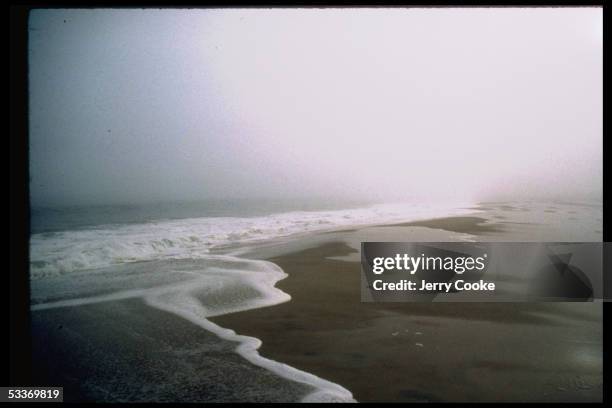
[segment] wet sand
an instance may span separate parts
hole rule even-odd
[[[503,226],[495,223],[489,223],[486,218],[471,216],[473,217],[463,216],[461,217],[449,217],[410,222],[391,225],[392,226],[401,226],[424,227],[436,229],[442,229],[448,231],[471,234],[476,235],[485,233],[500,232],[504,231]]]
[[[98,303],[74,307],[63,307],[32,312],[33,369],[35,386],[64,386],[64,401],[69,402],[260,402],[297,402],[313,389],[309,386],[284,379],[263,368],[253,365],[235,352],[238,343],[222,340],[215,335],[175,315],[146,305],[141,298]]]
[[[216,317],[210,320],[220,325],[262,340],[261,354],[337,383],[350,390],[358,401],[414,402],[419,401],[500,401],[509,402],[538,401],[548,402],[602,401],[602,304],[576,303],[360,303],[360,264],[353,259],[356,250],[343,241],[355,240],[353,234],[370,235],[366,229],[339,232],[308,248],[269,258],[289,274],[276,286],[293,296],[290,302],[270,307]],[[483,220],[476,217],[453,217],[398,225],[387,229],[388,241],[402,241],[416,227],[444,228],[448,231],[485,234],[502,231],[500,226],[482,225]],[[377,227],[378,237],[384,228]]]

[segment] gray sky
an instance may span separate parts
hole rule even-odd
[[[432,200],[554,197],[575,200],[588,196],[602,197],[602,12],[600,8],[490,9],[455,9],[117,10],[38,10],[30,17],[30,145],[31,191],[33,205],[100,203],[239,197],[339,196],[391,200],[413,197]]]

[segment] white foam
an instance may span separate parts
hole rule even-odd
[[[227,246],[241,246],[250,243],[298,234],[325,231],[355,226],[381,224],[420,219],[431,217],[457,215],[470,212],[464,206],[454,205],[435,206],[412,204],[386,204],[359,209],[328,211],[294,212],[276,214],[263,217],[210,217],[154,222],[139,224],[107,225],[89,229],[33,234],[30,241],[30,276],[34,279],[131,262],[165,259],[206,259],[213,250]]]
[[[239,343],[235,351],[253,364],[266,369],[284,378],[311,386],[315,389],[303,398],[304,402],[355,402],[350,392],[339,385],[279,362],[262,357],[257,351],[261,345],[261,341],[256,338],[236,334],[233,330],[223,328],[208,320],[209,317],[282,303],[292,299],[288,294],[275,287],[276,283],[287,276],[276,264],[261,260],[249,260],[226,256],[210,256],[218,265],[188,272],[195,278],[152,288],[134,288],[103,295],[81,298],[63,299],[57,301],[32,305],[31,310],[35,311],[63,307],[71,307],[95,303],[135,298],[142,298],[148,305],[174,314],[195,324],[225,340]],[[221,293],[229,287],[240,283],[258,293],[237,303],[227,296],[221,303],[214,293]],[[71,280],[68,276],[62,279],[69,285]],[[219,266],[218,262],[224,262],[227,267]],[[167,272],[178,272],[185,274],[185,270]],[[212,298],[218,299],[214,301],[206,300]]]
[[[195,298],[181,294],[167,294],[163,296],[148,296],[144,299],[151,306],[176,314],[189,321],[215,334],[222,339],[241,343],[236,350],[240,355],[253,364],[266,369],[284,378],[312,386],[315,390],[304,397],[302,402],[357,402],[352,398],[352,393],[339,385],[328,381],[314,375],[297,369],[286,364],[262,357],[257,351],[262,343],[257,338],[236,334],[233,330],[220,327],[209,320],[206,308]],[[284,301],[290,300],[287,294]],[[277,299],[270,304],[276,304]]]

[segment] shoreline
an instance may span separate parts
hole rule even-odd
[[[269,242],[264,245],[241,248],[237,259],[245,262],[267,260],[283,270],[287,276],[268,289],[283,292],[293,299],[284,303],[258,304],[253,308],[217,315],[204,313],[191,322],[223,341],[223,335],[215,332],[216,328],[237,338],[249,339],[254,356],[279,367],[285,367],[338,388],[344,396],[352,394],[357,401],[540,401],[598,401],[601,397],[601,343],[601,305],[583,304],[566,306],[517,304],[509,306],[486,304],[411,304],[362,304],[360,298],[360,270],[358,245],[361,240],[417,241],[472,240],[476,231],[483,239],[506,239],[514,225],[513,221],[465,215],[446,217],[317,233]],[[547,363],[534,367],[529,365],[544,353],[560,355],[575,352],[564,340],[555,340],[567,335],[558,327],[565,328],[589,356],[588,367],[580,367],[579,362],[566,361],[546,369]],[[70,309],[68,315],[88,317],[106,314],[104,305],[84,304]],[[531,356],[498,356],[497,336],[509,337],[516,353],[526,349]],[[500,384],[516,382],[517,372],[523,376],[519,394],[509,390],[486,396],[486,390],[499,390]],[[488,350],[488,357],[467,365],[457,360],[457,355],[474,359],[473,352]],[[60,345],[65,342],[65,332],[41,332],[44,338]],[[36,312],[53,317],[42,325],[64,320],[62,313],[49,309]],[[92,336],[82,318],[71,330],[86,338]],[[200,308],[206,303],[206,292],[189,294]],[[170,346],[177,345],[174,335],[166,331],[160,338]],[[182,310],[169,310],[183,322],[192,320]],[[553,375],[564,370],[578,374],[578,380]],[[111,302],[110,308],[129,303],[130,299],[118,298]],[[473,333],[478,333],[491,344],[474,343]],[[130,327],[130,319],[106,324]],[[251,361],[234,346],[233,353],[246,362]],[[544,394],[530,389],[535,383],[546,389]],[[376,381],[360,374],[364,370],[375,374]],[[544,338],[554,346],[540,349]],[[518,339],[514,329],[518,329],[528,339]],[[542,383],[541,378],[543,372],[553,376]],[[83,368],[71,366],[69,372],[80,372]],[[202,318],[215,328],[201,326]],[[144,263],[139,266],[150,268],[155,262]],[[254,368],[264,366],[252,360]],[[228,391],[227,399],[238,391]],[[445,377],[443,371],[448,369],[451,376]],[[121,345],[128,340],[114,339]],[[141,312],[147,317],[157,313]],[[530,342],[539,343],[538,347],[531,347]],[[119,348],[114,357],[122,356]],[[144,293],[134,297],[146,298]],[[97,363],[86,361],[85,366]],[[231,291],[223,295],[231,297]]]
[[[378,303],[362,304],[360,298],[360,266],[354,243],[360,236],[377,237],[373,240],[401,241],[416,235],[421,238],[425,229],[444,230],[446,234],[476,232],[479,239],[503,240],[508,233],[501,223],[477,217],[447,217],[443,218],[341,231],[319,235],[319,244],[261,254],[261,258],[276,263],[289,276],[276,286],[291,296],[291,301],[272,307],[213,317],[215,323],[262,340],[260,354],[340,384],[352,392],[356,400],[365,402],[396,401],[527,402],[602,401],[602,306],[594,303],[569,304],[543,303],[432,303],[402,304]]]
[[[30,306],[34,316],[35,346],[40,358],[35,359],[36,372],[58,371],[56,376],[41,377],[39,383],[49,384],[60,379],[60,383],[66,383],[72,394],[67,400],[95,401],[100,398],[107,401],[122,401],[115,395],[124,392],[106,378],[94,376],[95,388],[82,390],[71,380],[81,376],[90,377],[89,371],[99,363],[82,354],[81,350],[96,343],[95,349],[103,349],[107,340],[119,347],[110,354],[113,360],[132,361],[144,377],[157,375],[158,365],[179,365],[188,363],[179,357],[164,358],[152,364],[134,361],[134,355],[126,356],[124,349],[137,349],[141,338],[155,338],[156,345],[149,350],[156,356],[163,348],[182,349],[182,339],[177,338],[175,332],[183,337],[185,324],[193,326],[187,331],[195,345],[181,353],[197,355],[201,365],[216,354],[215,349],[221,347],[232,353],[232,358],[224,357],[214,370],[224,376],[239,377],[244,374],[231,367],[237,358],[244,372],[266,372],[266,376],[283,385],[276,394],[261,390],[257,393],[258,376],[249,379],[253,391],[230,390],[209,401],[242,400],[289,402],[354,402],[350,392],[339,385],[282,363],[261,356],[258,351],[261,341],[257,338],[241,335],[230,329],[218,326],[209,319],[213,316],[276,305],[290,300],[290,296],[275,287],[275,283],[287,276],[275,265],[265,261],[233,258],[237,265],[251,264],[251,271],[239,271],[226,264],[228,271],[215,272],[201,263],[183,262],[179,269],[195,268],[190,277],[151,288],[114,291],[108,294],[40,303]],[[241,281],[242,286],[262,295],[245,302],[232,302],[233,284]],[[67,353],[81,355],[78,359],[71,357],[58,362],[46,362],[42,352],[51,346],[51,355],[64,355],[62,344],[71,343],[74,350]],[[222,273],[229,283],[211,290],[211,274]],[[211,338],[220,345],[198,350],[198,337]],[[206,299],[210,295],[226,298],[228,303],[217,304],[215,309]],[[153,322],[166,321],[162,327],[139,327],[138,319]],[[169,372],[170,377],[163,380],[167,387],[183,388]],[[173,397],[185,402],[193,401],[195,396],[179,395]],[[161,265],[161,273],[173,272],[172,263]],[[90,324],[101,320],[102,332]],[[75,343],[74,334],[85,341],[85,345]],[[130,265],[147,270],[152,264]],[[110,396],[100,397],[98,389],[106,390]],[[59,364],[54,370],[49,370],[48,364]],[[109,320],[108,309],[116,311]],[[127,400],[147,400],[144,396]],[[221,256],[227,263],[233,257]],[[127,338],[120,334],[127,328]],[[137,382],[133,386],[137,389],[143,386]],[[159,401],[154,393],[149,398]],[[225,368],[224,359],[231,365]],[[102,338],[108,330],[108,339]],[[245,371],[245,364],[251,368]],[[123,378],[129,373],[121,373]]]

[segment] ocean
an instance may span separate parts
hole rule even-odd
[[[387,223],[466,213],[468,204],[462,206],[455,203],[436,206],[412,203],[366,204],[352,202],[332,205],[314,202],[233,200],[235,201],[218,201],[121,206],[104,206],[57,208],[40,208],[32,210],[31,261],[31,275],[33,279],[49,275],[62,274],[132,262],[168,259],[204,259],[213,251],[277,238],[354,226]]]

